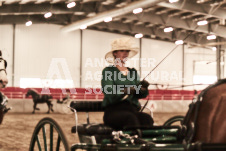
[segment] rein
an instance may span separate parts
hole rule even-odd
[[[171,88],[167,88],[167,90],[171,89],[180,88],[192,86],[201,85],[211,85],[209,84],[203,84],[199,83],[201,84],[196,84],[182,85],[184,84],[180,85],[166,85],[169,87],[170,87]],[[157,86],[162,84],[154,83],[149,85],[154,85]],[[174,86],[172,87],[169,86]]]
[[[211,85],[209,84],[192,84],[190,85],[183,85],[175,87],[171,87],[167,90],[171,89],[180,88],[192,86],[201,85]]]
[[[158,66],[172,53],[175,49],[176,51],[176,48],[180,45],[176,45],[163,59],[149,72],[143,79],[144,81]],[[187,39],[192,33],[193,31],[189,33],[183,40],[183,41]],[[198,28],[198,24],[194,29],[194,31]]]
[[[143,79],[142,81],[143,81],[157,68],[169,55],[173,52],[175,52],[173,51],[177,49],[176,48],[180,45],[176,45],[162,60],[146,75]],[[183,41],[187,39],[192,33],[191,31],[183,40]],[[146,106],[148,103],[146,103],[150,100],[148,99],[142,109],[143,112],[143,110]],[[198,28],[198,24],[194,29],[194,31]],[[140,83],[138,85],[142,82],[140,80]]]

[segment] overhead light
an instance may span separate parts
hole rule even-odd
[[[141,8],[137,8],[133,10],[133,13],[136,14],[140,13],[144,10]]]
[[[86,13],[82,12],[74,12],[74,15],[84,15]]]
[[[216,51],[218,49],[216,47],[212,47],[212,51]]]
[[[173,28],[171,27],[166,27],[165,29],[164,27],[164,32],[169,32],[173,31]]]
[[[75,2],[71,2],[66,5],[68,6],[66,7],[71,8],[76,6],[76,3]]]
[[[207,40],[211,40],[216,39],[216,35],[208,35],[207,38]]]
[[[180,1],[178,0],[169,0],[170,3],[174,3]]]
[[[90,13],[86,16],[88,17],[92,17],[98,15],[94,12],[92,13]]]
[[[82,30],[87,28],[87,26],[86,25],[82,25],[81,27],[80,25],[80,29],[82,29]]]
[[[104,22],[108,22],[112,21],[112,17],[108,17],[104,19]]]
[[[28,21],[24,24],[27,26],[31,26],[32,25],[32,21]]]
[[[100,3],[103,5],[110,5],[115,2],[113,1],[104,1]]]
[[[154,39],[155,37],[156,39],[156,35],[152,35],[151,33],[150,37]]]
[[[183,40],[178,40],[174,42],[176,43],[174,44],[178,45],[182,45],[184,43]]]
[[[197,0],[196,3],[204,3],[206,1],[204,0]]]
[[[48,18],[52,16],[52,14],[53,13],[49,12],[43,15],[45,16],[43,17]]]
[[[198,25],[200,26],[208,24],[208,21],[206,20],[200,20],[202,21],[198,21],[197,24]]]
[[[143,36],[143,34],[141,33],[137,34],[135,34],[135,38],[142,38]]]

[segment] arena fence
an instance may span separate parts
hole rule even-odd
[[[194,91],[190,90],[149,90],[149,95],[145,100],[148,98],[150,99],[148,100],[192,100],[194,96]],[[94,89],[76,88],[71,91],[75,93],[71,93],[71,99],[82,100],[101,100],[105,97],[104,96],[100,89]],[[1,90],[9,99],[31,99],[31,97],[26,98],[26,94],[29,88],[23,89],[24,88],[14,87],[8,87]],[[61,99],[67,94],[61,93],[63,92],[62,89],[55,89],[49,88],[51,89],[48,89],[49,94],[53,96],[53,99]],[[43,92],[43,89],[41,88],[31,88],[36,90],[40,93]],[[48,92],[46,91],[44,90],[44,92]]]

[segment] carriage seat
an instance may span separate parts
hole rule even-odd
[[[92,144],[97,143],[101,143],[101,141],[105,138],[110,139],[108,138],[112,138],[112,135],[111,135],[114,130],[110,127],[103,124],[90,124],[89,121],[89,117],[87,117],[87,124],[82,124],[72,127],[71,132],[74,133],[78,132],[79,139],[81,143],[90,143]],[[145,135],[149,137],[149,136],[154,137],[162,137],[163,135],[163,139],[165,139],[163,133],[167,135],[169,135],[173,136],[177,141],[178,137],[178,131],[179,133],[181,128],[173,126],[175,127],[169,126],[171,127],[161,126],[155,126],[151,128],[154,131],[149,131],[150,127],[128,127],[127,129],[123,129],[123,131],[129,131],[131,135],[132,134],[137,134],[142,137],[143,135],[145,138]],[[70,105],[70,107],[76,110],[76,112],[102,112],[105,110],[102,106],[102,101],[72,101]],[[177,129],[177,132],[170,132],[170,128],[171,130],[172,128]],[[142,130],[142,133],[137,131]],[[165,131],[169,130],[169,132]]]
[[[70,103],[70,107],[74,109],[78,112],[104,112],[104,108],[102,106],[102,101],[73,101]]]
[[[70,103],[70,107],[76,110],[76,112],[104,112],[104,108],[102,106],[102,101],[73,101]],[[87,124],[78,125],[77,131],[81,133],[82,134],[86,134],[84,133],[91,135],[95,133],[96,134],[108,134],[112,132],[113,130],[112,128],[103,124],[90,124],[89,122],[89,118],[88,116],[87,123]],[[172,126],[166,127],[168,126],[155,126],[152,128],[172,128]],[[135,127],[131,126],[124,129],[125,130],[137,129],[137,127]],[[139,128],[143,129],[147,129],[151,127],[146,127],[144,126]],[[72,132],[73,133],[77,132],[76,131],[75,127],[73,127]]]
[[[76,133],[76,129],[78,132],[79,134],[86,135],[93,135],[95,134],[100,135],[111,134],[112,130],[113,132],[112,128],[103,124],[90,124],[89,119],[89,117],[88,116],[87,123],[88,124],[81,124],[77,126],[77,130],[76,127],[75,125],[72,129],[72,133]],[[103,112],[104,110],[104,108],[102,106],[102,101],[72,101],[70,105],[70,107],[74,109],[78,112]]]
[[[112,128],[103,124],[80,124],[82,125],[78,125],[77,130],[79,134],[84,135],[91,135],[89,136],[94,135],[111,135],[111,134],[113,130]]]
[[[113,130],[112,128],[103,124],[90,124],[89,119],[89,115],[87,118],[87,124],[82,124],[75,126],[72,127],[71,132],[74,133],[78,132],[79,139],[81,143],[89,143],[93,144],[97,143],[101,143],[101,141],[105,138],[110,138]],[[104,108],[102,106],[102,101],[72,101],[70,105],[70,107],[76,110],[76,112],[103,112],[104,110]]]

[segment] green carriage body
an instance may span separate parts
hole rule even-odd
[[[69,148],[65,137],[62,130],[59,126],[54,120],[50,119],[44,119],[40,121],[37,125],[33,134],[30,147],[30,151],[34,151],[34,145],[35,143],[39,144],[38,135],[39,131],[43,133],[43,137],[46,137],[45,124],[50,124],[50,134],[52,129],[55,129],[59,133],[56,145],[56,151],[60,151],[60,143],[66,151],[72,150],[71,151],[83,150],[90,151],[226,151],[226,144],[205,144],[198,142],[194,143],[190,142],[191,133],[193,132],[194,128],[192,124],[186,127],[184,125],[172,126],[173,123],[179,121],[184,121],[184,116],[176,116],[166,121],[162,126],[144,127],[129,127],[120,131],[115,131],[111,128],[103,124],[89,124],[89,117],[87,117],[87,124],[76,125],[72,127],[72,133],[77,133],[79,137],[80,143],[74,144]],[[99,112],[104,110],[101,106],[101,102],[91,101],[82,101],[80,102],[71,102],[70,107],[72,111],[73,109],[76,115],[78,111],[79,112]],[[50,148],[53,150],[54,147],[51,146]],[[45,151],[46,151],[46,142],[45,145]],[[54,138],[50,138],[51,141]]]

